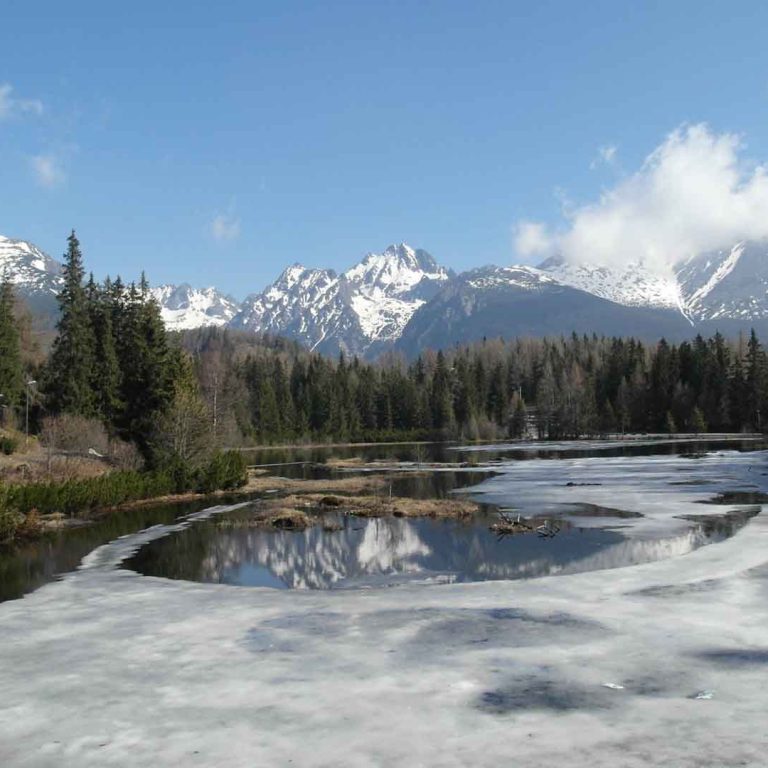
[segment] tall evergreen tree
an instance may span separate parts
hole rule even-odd
[[[762,431],[765,417],[766,394],[765,390],[768,379],[768,363],[765,353],[753,328],[747,345],[746,366],[746,388],[748,415],[750,426],[757,431]]]
[[[0,396],[0,406],[11,406],[18,405],[22,397],[24,384],[20,345],[20,336],[15,314],[15,300],[13,288],[9,280],[5,278],[0,285]]]
[[[95,399],[92,387],[92,374],[94,358],[94,341],[86,293],[83,283],[84,271],[79,242],[73,230],[68,239],[68,249],[64,257],[63,277],[64,285],[58,297],[61,316],[57,326],[58,332],[44,377],[44,389],[47,396],[50,410],[54,412],[65,412],[85,416],[95,416]]]
[[[88,307],[94,342],[94,363],[92,368],[91,385],[94,395],[96,413],[109,428],[115,425],[121,409],[120,390],[120,382],[121,376],[118,358],[115,346],[115,335],[113,329],[113,310],[111,305],[110,286],[108,281],[102,290],[94,281],[91,275],[86,288]]]

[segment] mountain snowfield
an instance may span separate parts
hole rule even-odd
[[[585,264],[572,264],[553,257],[539,266],[553,279],[559,282],[625,306],[648,306],[670,308],[681,308],[684,303],[679,284],[674,274],[658,275],[640,263],[634,262],[614,268]]]
[[[60,265],[31,243],[0,236],[0,275],[8,277],[12,283],[21,286],[28,290],[48,291],[61,285]]]
[[[151,293],[160,306],[163,320],[169,330],[185,330],[207,326],[222,326],[228,324],[235,316],[239,310],[239,305],[236,300],[219,292],[214,288],[194,289],[188,283],[177,285],[162,285],[151,289]]]
[[[716,330],[732,335],[753,325],[768,330],[768,241],[740,241],[727,248],[684,259],[666,274],[657,274],[639,262],[610,267],[551,258],[538,266],[482,267],[458,274],[439,265],[429,253],[402,243],[370,254],[344,272],[292,264],[265,290],[250,295],[241,303],[211,287],[198,290],[185,283],[151,289],[168,329],[180,330],[212,325],[283,335],[325,354],[347,353],[371,358],[391,348],[412,354],[425,346],[445,346],[482,337],[590,332],[601,334],[630,333],[642,338],[686,338],[694,332],[710,333]],[[0,276],[7,275],[35,313],[53,315],[56,310],[55,296],[62,284],[61,265],[29,242],[0,236]]]
[[[383,253],[369,253],[358,263],[339,276],[332,270],[307,268],[297,263],[288,268],[264,292],[247,297],[232,327],[282,334],[294,338],[321,352],[335,354],[341,351],[352,354],[372,355],[397,341],[414,313],[436,293],[440,286],[452,278],[452,272],[439,266],[428,253],[402,243],[388,247]]]

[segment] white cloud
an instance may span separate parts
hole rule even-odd
[[[0,121],[19,115],[26,114],[40,115],[43,111],[43,105],[41,101],[36,99],[18,99],[13,96],[13,87],[7,83],[2,83],[0,86]]]
[[[519,223],[515,229],[515,246],[519,255],[525,258],[532,256],[536,256],[541,258],[551,255],[556,245],[547,232],[546,227],[542,224],[535,222],[528,222],[524,221]]]
[[[32,171],[38,184],[49,189],[57,186],[66,180],[66,175],[59,161],[54,155],[48,154],[43,154],[30,157],[30,163]]]
[[[768,239],[768,175],[764,166],[743,159],[743,145],[740,137],[731,133],[715,134],[704,124],[680,127],[672,133],[649,155],[636,173],[623,179],[593,203],[575,207],[565,214],[565,226],[555,233],[534,222],[522,222],[517,225],[516,249],[521,256],[545,256],[556,251],[570,261],[611,265],[639,260],[661,272],[687,256],[730,246],[740,239]]]
[[[231,214],[217,214],[211,222],[211,234],[215,240],[222,242],[235,240],[240,236],[240,220]]]
[[[615,145],[606,145],[598,148],[598,152],[597,156],[590,164],[590,169],[595,169],[601,165],[613,166],[616,161],[618,149]]]

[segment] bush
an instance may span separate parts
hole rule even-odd
[[[206,493],[218,490],[232,490],[243,486],[247,481],[247,467],[246,462],[241,453],[237,451],[216,452],[208,464],[202,471],[199,486],[200,491]]]
[[[130,502],[192,491],[207,493],[219,490],[232,490],[243,486],[247,480],[246,462],[238,451],[216,453],[211,461],[200,470],[194,470],[179,459],[160,470],[152,472],[120,471],[90,478],[4,486],[0,486],[0,511],[26,514],[35,509],[41,514],[60,513],[73,516],[95,509],[113,507]]]
[[[0,544],[6,543],[12,540],[23,521],[23,517],[10,503],[5,489],[0,486]]]
[[[17,439],[9,435],[2,435],[0,438],[0,452],[7,456],[13,454],[18,448],[19,443]]]
[[[103,423],[98,420],[70,414],[61,414],[56,416],[48,416],[43,421],[41,432],[41,444],[48,449],[59,452],[87,454],[90,448],[96,451],[101,455],[107,455],[109,448],[109,437]]]
[[[203,469],[194,470],[178,458],[163,469],[153,472],[119,471],[90,478],[25,484],[0,485],[0,543],[5,543],[26,532],[32,534],[39,525],[38,516],[53,513],[76,516],[96,509],[114,507],[131,502],[192,491],[210,493],[219,490],[233,490],[243,486],[247,480],[247,469],[245,459],[238,451],[217,452]]]

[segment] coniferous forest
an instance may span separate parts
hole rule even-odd
[[[768,397],[768,364],[765,351],[754,333],[747,339],[727,340],[720,336],[672,345],[663,340],[651,346],[632,339],[573,336],[554,339],[494,339],[445,351],[426,351],[412,362],[392,355],[372,364],[342,357],[333,361],[277,339],[263,338],[257,343],[217,328],[185,333],[182,343],[193,356],[204,396],[230,440],[263,443],[311,439],[368,440],[404,437],[491,439],[529,435],[550,439],[571,438],[610,433],[761,431]]]

